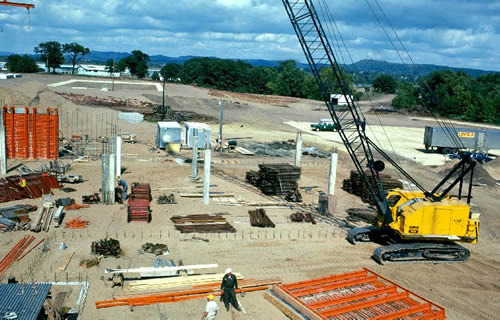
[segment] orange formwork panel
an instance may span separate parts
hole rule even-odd
[[[409,291],[368,269],[364,268],[363,270],[292,283],[278,285],[273,288],[273,293],[290,305],[304,314],[315,319],[375,319],[379,320],[404,319],[446,319],[445,309]]]
[[[32,159],[43,159],[54,160],[58,158],[58,147],[59,117],[57,108],[17,107],[7,107],[3,107],[3,120],[6,131],[6,145],[8,158]]]

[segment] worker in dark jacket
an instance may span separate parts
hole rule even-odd
[[[227,268],[224,276],[222,280],[221,287],[222,294],[221,298],[223,301],[226,309],[228,312],[231,303],[236,310],[241,311],[238,301],[235,294],[235,289],[238,289],[237,279],[235,275],[232,274],[231,268]]]
[[[127,182],[119,177],[118,180],[118,186],[122,188],[122,201],[123,201],[127,200],[128,196],[127,195],[128,186]]]

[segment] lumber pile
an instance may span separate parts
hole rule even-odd
[[[350,178],[344,180],[343,183],[342,189],[349,193],[354,194],[360,197],[362,201],[370,204],[375,205],[375,202],[361,175],[356,171],[352,170],[350,174]],[[379,174],[380,180],[383,185],[385,190],[388,191],[397,188],[403,188],[402,183],[398,180],[394,179],[389,175],[383,174]]]
[[[105,257],[111,256],[115,257],[119,257],[121,254],[121,250],[119,241],[111,238],[108,238],[97,241],[93,241],[91,245],[91,253],[95,255],[101,255]]]
[[[149,184],[133,183],[131,188],[132,192],[128,200],[127,219],[128,222],[135,221],[139,221],[150,222],[151,218],[150,201],[152,200],[151,193],[151,188]]]
[[[316,224],[316,220],[314,218],[311,213],[307,213],[297,212],[290,215],[290,220],[294,222],[305,222],[309,223]]]
[[[275,225],[267,215],[265,209],[261,208],[259,208],[255,210],[250,210],[248,211],[250,218],[251,226],[264,228],[269,227],[274,229]]]
[[[216,275],[220,277],[214,282],[202,284],[193,284],[188,287],[173,289],[157,292],[152,292],[140,294],[135,293],[115,297],[111,300],[100,301],[96,301],[96,308],[104,308],[118,306],[138,306],[149,305],[159,303],[170,303],[196,299],[204,299],[209,293],[217,296],[221,296],[220,285],[223,275]],[[268,290],[270,286],[279,284],[281,283],[280,279],[272,279],[256,280],[251,279],[247,280],[238,281],[239,289],[235,290],[236,293],[257,291],[262,290]],[[183,277],[188,279],[196,276],[190,277]],[[144,280],[148,281],[152,280]]]
[[[171,221],[174,222],[176,230],[180,231],[182,233],[235,233],[236,229],[230,224],[227,221],[221,214],[198,214],[194,215],[180,216],[175,216],[171,217]]]
[[[300,167],[296,167],[288,164],[259,164],[259,172],[253,171],[248,171],[246,174],[246,180],[251,184],[257,186],[265,195],[283,195],[296,192],[298,186],[297,181],[300,179],[301,171]]]
[[[17,242],[14,246],[0,262],[0,278],[6,270],[15,262],[23,257],[24,257],[23,253],[27,248],[33,241],[36,238],[32,236],[25,236]]]
[[[214,283],[218,283],[220,289],[220,284],[225,274],[204,274],[202,275],[195,275],[160,278],[141,280],[129,281],[126,288],[130,291],[145,291],[166,290],[170,290],[182,288],[183,289],[194,286],[196,287],[208,285]],[[234,273],[238,280],[238,285],[245,278],[239,273]]]

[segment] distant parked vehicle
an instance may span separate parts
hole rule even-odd
[[[332,119],[319,119],[321,120],[317,123],[313,124],[310,125],[312,131],[334,131],[335,129],[335,125]]]
[[[424,143],[426,150],[431,150],[435,148],[437,152],[445,154],[455,153],[460,150],[466,149],[482,153],[486,153],[492,149],[500,149],[500,130],[493,130],[469,128],[449,128],[448,130],[444,127],[433,127],[425,126]],[[459,146],[456,142],[460,142]]]

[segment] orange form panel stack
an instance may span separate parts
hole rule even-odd
[[[393,282],[365,268],[363,270],[292,283],[278,285],[273,288],[272,293],[287,304],[311,320],[338,319],[376,319],[380,320],[399,319],[446,319],[445,309],[399,286]]]
[[[58,112],[56,108],[16,107],[3,107],[3,119],[6,130],[6,145],[8,158],[33,159],[45,159],[54,160],[58,158],[58,136],[59,126]]]

